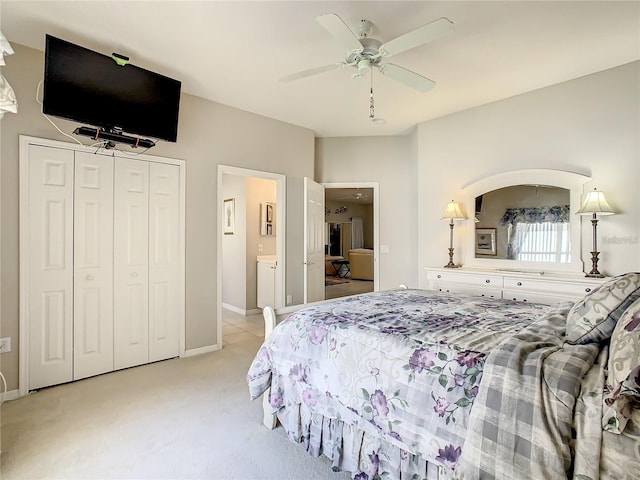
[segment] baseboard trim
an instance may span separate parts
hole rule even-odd
[[[239,307],[237,307],[233,305],[225,303],[222,303],[222,308],[223,308],[242,315],[246,315],[245,310]]]
[[[19,390],[15,389],[17,390],[13,390],[5,392],[1,394],[0,395],[0,403],[4,402],[5,401],[14,400],[18,398],[19,398]]]
[[[182,355],[183,358],[188,357],[197,356],[203,354],[212,352],[220,350],[218,344],[213,344],[215,345],[206,346],[193,349],[185,350],[183,357]]]
[[[258,308],[248,310],[225,303],[223,303],[222,308],[244,316],[260,314],[262,313],[262,310]]]

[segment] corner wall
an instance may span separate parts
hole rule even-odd
[[[379,239],[380,246],[386,245],[390,248],[388,253],[379,253],[380,290],[395,288],[402,283],[415,287],[418,283],[417,252],[417,225],[415,220],[418,216],[417,185],[417,171],[413,135],[402,136],[368,137],[337,137],[316,139],[316,181],[322,183],[379,182],[379,222],[380,226]]]

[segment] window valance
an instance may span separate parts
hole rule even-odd
[[[500,221],[501,225],[516,225],[519,223],[568,223],[570,218],[570,209],[569,205],[564,205],[560,206],[531,207],[525,208],[508,208]]]

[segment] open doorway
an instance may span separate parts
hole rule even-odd
[[[235,167],[220,165],[218,169],[218,189],[217,202],[218,206],[217,291],[217,342],[220,347],[224,346],[223,337],[224,311],[243,316],[253,315],[261,313],[259,296],[269,294],[268,305],[278,308],[284,305],[286,208],[285,201],[286,177],[283,175]],[[268,268],[261,268],[261,263],[268,262]]]
[[[378,245],[378,210],[377,205],[378,183],[342,183],[340,184],[324,184],[325,188],[325,298],[336,298],[374,291],[378,289],[379,284],[377,263]]]

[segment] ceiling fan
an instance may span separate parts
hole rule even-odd
[[[358,71],[352,77],[360,77],[376,68],[382,74],[405,85],[421,92],[427,92],[435,85],[434,81],[419,74],[391,63],[382,63],[381,59],[401,53],[439,38],[453,31],[454,25],[448,18],[443,17],[393,39],[383,44],[378,40],[369,36],[373,28],[372,22],[364,19],[360,21],[358,38],[337,14],[326,14],[316,17],[317,22],[336,40],[346,49],[345,61],[306,70],[280,78],[280,82],[288,82],[333,70],[341,69],[348,66],[354,67]]]
[[[356,190],[356,191],[345,196],[340,197],[336,197],[335,200],[352,200],[350,201],[368,200],[369,196],[367,193]]]

